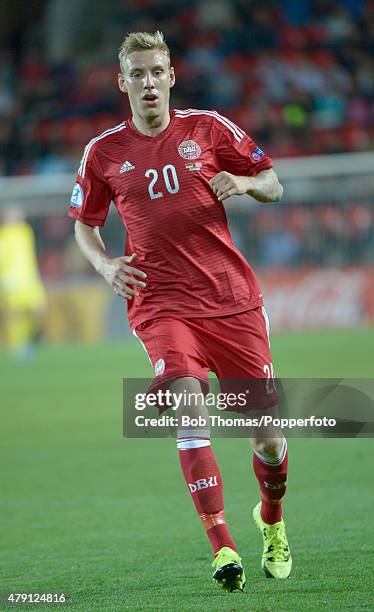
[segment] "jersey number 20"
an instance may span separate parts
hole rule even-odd
[[[171,163],[164,166],[162,171],[165,185],[167,190],[170,194],[176,194],[179,190],[179,183],[175,167]],[[148,169],[145,173],[146,178],[151,178],[148,188],[151,200],[163,197],[165,194],[161,191],[154,191],[155,186],[158,180],[159,175],[157,170],[153,169]]]

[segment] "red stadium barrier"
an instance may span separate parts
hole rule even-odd
[[[266,307],[270,317],[272,330],[280,331],[290,329],[349,327],[374,323],[374,267],[352,267],[345,269],[324,268],[324,269],[313,268],[293,270],[285,269],[270,272],[264,271],[257,271],[264,294]]]

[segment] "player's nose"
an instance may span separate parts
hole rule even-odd
[[[154,87],[154,77],[152,73],[153,72],[148,72],[147,74],[146,72],[145,87],[145,88],[149,89]]]

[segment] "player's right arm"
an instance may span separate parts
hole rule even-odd
[[[146,274],[132,266],[137,257],[136,252],[131,255],[112,258],[107,254],[105,246],[100,234],[99,228],[104,225],[113,196],[112,190],[103,172],[98,155],[94,145],[95,141],[91,141],[85,150],[78,172],[70,203],[69,216],[75,220],[75,234],[78,245],[85,256],[117,294],[128,300],[138,295],[137,287],[145,288]]]
[[[145,288],[147,284],[143,281],[147,278],[145,273],[132,266],[137,257],[135,253],[130,256],[124,256],[112,258],[108,256],[98,227],[91,227],[77,220],[75,223],[75,235],[79,248],[95,269],[106,281],[116,294],[128,300],[139,294],[135,287]]]

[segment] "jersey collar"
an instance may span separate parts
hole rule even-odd
[[[133,126],[131,117],[127,122],[127,125],[129,130],[131,131],[132,135],[144,140],[153,141],[157,141],[162,139],[169,134],[173,126],[175,118],[175,112],[172,108],[169,112],[170,116],[170,121],[168,125],[165,129],[155,136],[151,136],[144,134],[140,132]]]

